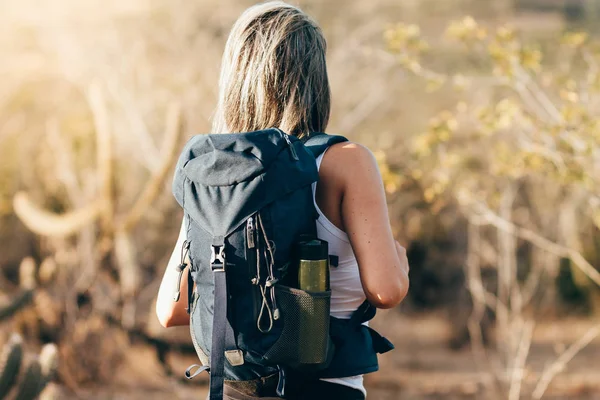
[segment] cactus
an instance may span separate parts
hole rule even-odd
[[[19,281],[20,287],[24,290],[33,290],[36,286],[36,270],[37,268],[35,260],[31,257],[25,257],[21,262],[19,266]]]
[[[57,272],[57,263],[53,257],[46,257],[41,263],[39,268],[38,275],[39,282],[43,285],[46,285],[53,281],[56,276]]]
[[[58,400],[63,399],[66,397],[61,387],[55,383],[50,382],[46,387],[40,394],[39,399],[42,400]]]
[[[33,298],[33,290],[25,290],[14,296],[11,301],[7,304],[0,305],[0,321],[8,318],[26,306],[30,304]]]
[[[122,230],[127,231],[131,230],[137,223],[148,209],[160,192],[163,183],[177,155],[177,145],[181,128],[181,111],[178,105],[172,104],[167,111],[166,122],[166,132],[162,147],[164,151],[158,167],[137,200],[131,208],[131,210],[122,221],[120,225]]]
[[[32,400],[39,396],[48,383],[54,378],[58,367],[58,351],[56,345],[52,344],[48,344],[43,347],[39,356],[32,357],[25,370],[21,379],[18,379],[23,357],[23,341],[20,335],[14,333],[4,347],[0,359],[0,400],[4,399],[8,394],[13,386],[18,382],[18,387],[16,391],[15,400]]]
[[[103,203],[102,199],[94,201],[85,207],[65,214],[56,214],[41,209],[32,202],[27,194],[23,192],[18,192],[13,199],[13,203],[14,211],[27,228],[37,234],[45,236],[66,236],[74,234],[84,226],[93,222],[100,214],[103,208]]]
[[[53,380],[56,374],[58,367],[58,350],[55,344],[46,344],[42,349],[40,353],[39,359],[40,371],[40,378],[36,394],[30,399],[32,399],[38,396],[45,388],[49,382]]]
[[[17,379],[20,369],[23,355],[22,340],[21,336],[14,333],[4,347],[0,356],[0,400],[4,399]]]
[[[42,380],[41,364],[36,356],[29,363],[19,384],[15,400],[32,400],[38,395]]]
[[[166,116],[166,131],[162,148],[163,152],[158,166],[131,208],[122,212],[116,212],[113,187],[115,180],[115,172],[113,166],[112,140],[108,112],[100,85],[92,85],[89,91],[88,101],[92,111],[97,140],[96,146],[97,156],[96,176],[100,192],[95,200],[73,211],[57,214],[40,208],[34,204],[26,193],[18,192],[13,199],[14,212],[31,231],[44,236],[70,236],[100,219],[101,234],[105,238],[118,240],[113,246],[120,273],[125,279],[121,289],[124,296],[128,296],[136,292],[141,281],[137,279],[127,279],[132,276],[138,275],[139,271],[138,263],[129,261],[135,258],[135,249],[129,236],[131,231],[145,214],[160,192],[162,186],[174,161],[181,131],[181,108],[174,104],[169,107]]]
[[[34,292],[36,285],[36,264],[32,257],[27,257],[22,260],[19,269],[19,277],[21,290],[17,295],[12,296],[12,300],[5,304],[0,304],[0,321],[8,318],[31,303],[33,298]]]
[[[44,345],[40,353],[40,362],[42,375],[46,384],[54,378],[58,367],[58,349],[56,345],[52,343]],[[43,388],[40,389],[43,390]]]
[[[102,192],[100,197],[104,200],[104,206],[101,212],[102,225],[105,233],[112,229],[112,220],[114,212],[113,185],[112,177],[113,173],[112,146],[112,138],[108,116],[108,112],[101,87],[97,83],[90,86],[89,94],[89,102],[93,117],[97,138],[97,144],[96,148],[97,156],[97,178]]]
[[[133,295],[140,283],[141,277],[138,272],[140,268],[135,253],[135,248],[130,235],[120,229],[119,231],[115,232],[114,245],[115,257],[119,266],[121,291],[124,296]]]

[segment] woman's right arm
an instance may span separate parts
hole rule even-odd
[[[394,239],[390,224],[384,187],[377,163],[372,153],[365,147],[352,143],[340,143],[330,148],[324,161],[330,164],[329,171],[336,175],[335,181],[339,182],[341,194],[341,214],[343,227],[348,236],[358,263],[363,289],[369,302],[379,308],[392,308],[401,302],[407,294],[409,283],[408,273],[409,267],[405,249]]]

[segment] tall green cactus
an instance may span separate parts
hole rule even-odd
[[[16,400],[33,400],[38,395],[42,380],[41,366],[37,357],[31,360],[25,370],[24,375],[20,381],[15,399]]]
[[[20,335],[14,333],[4,347],[0,357],[0,400],[5,399],[13,386],[18,383],[14,400],[32,400],[38,397],[45,387],[55,376],[58,366],[58,353],[56,345],[52,344],[48,344],[43,347],[39,355],[31,358],[21,377],[19,378],[23,356],[23,341]]]
[[[0,356],[0,400],[4,399],[16,381],[20,371],[21,363],[23,356],[22,337],[17,334],[13,334],[5,345]]]

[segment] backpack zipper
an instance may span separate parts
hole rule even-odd
[[[299,158],[297,153],[288,135],[280,131],[284,138],[287,144],[290,151],[292,157],[295,161],[299,161]]]
[[[254,217],[252,216],[248,218],[247,223],[246,229],[247,239],[247,246],[250,250],[251,249],[255,248],[255,236]]]
[[[260,280],[259,250],[257,247],[256,224],[255,216],[253,215],[247,219],[246,228],[246,243],[247,247],[246,258],[248,263],[250,280],[252,284],[251,293],[252,291],[252,310],[254,319],[257,319],[259,314],[259,310],[258,306],[261,299],[259,286]]]

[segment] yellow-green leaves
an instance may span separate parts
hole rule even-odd
[[[384,38],[390,51],[398,53],[403,53],[407,52],[417,54],[427,50],[429,47],[427,43],[421,38],[420,28],[416,25],[412,24],[408,25],[402,23],[398,23],[385,30],[384,34]]]
[[[458,126],[458,121],[451,112],[446,110],[441,112],[435,117],[430,120],[429,131],[441,142],[446,142],[450,139],[452,134],[457,130]]]
[[[446,37],[462,42],[465,44],[470,44],[487,39],[487,31],[476,22],[472,16],[468,16],[459,21],[451,22],[446,31]]]
[[[431,119],[429,123],[428,130],[424,133],[417,136],[414,141],[413,146],[414,154],[418,157],[426,157],[432,154],[432,152],[438,145],[449,141],[458,128],[458,122],[455,116],[449,111],[443,111]]]
[[[377,161],[384,184],[385,189],[388,194],[392,194],[396,192],[401,185],[402,181],[400,175],[392,170],[387,160],[386,154],[381,150],[373,152]]]
[[[421,57],[423,49],[430,49],[430,54],[437,54],[436,48],[425,43],[419,28],[413,25],[397,25],[386,33],[389,47],[399,55],[402,67],[423,78],[423,91],[429,92],[444,87],[444,94],[455,101],[455,108],[444,102],[444,108],[453,111],[442,111],[432,117],[424,131],[413,138],[410,162],[410,175],[422,188],[425,202],[434,202],[444,197],[456,201],[467,199],[496,204],[506,183],[512,181],[544,183],[549,196],[556,195],[558,186],[566,192],[576,187],[600,199],[600,60],[600,49],[586,33],[568,33],[555,39],[556,46],[527,41],[519,32],[508,26],[486,28],[469,16],[450,23],[444,37],[465,46],[458,48],[444,45],[443,50],[464,54],[458,70],[455,61],[446,64],[435,58],[436,71],[426,64],[434,58]]]
[[[571,32],[564,34],[561,40],[561,43],[569,47],[574,48],[580,48],[588,39],[588,34],[583,32]]]
[[[542,52],[538,48],[531,46],[524,46],[520,52],[520,62],[523,67],[534,72],[538,72],[541,70]]]

